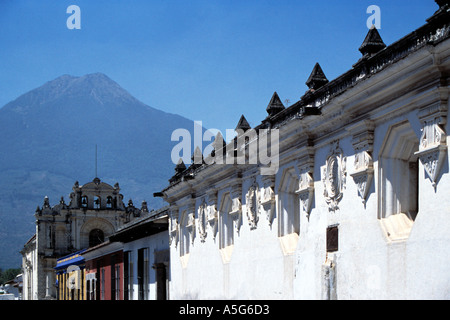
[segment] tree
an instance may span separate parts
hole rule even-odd
[[[4,271],[1,268],[0,271],[0,284],[3,284],[8,281],[13,279],[19,274],[22,272],[21,268],[11,268]]]

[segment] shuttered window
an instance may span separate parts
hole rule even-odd
[[[338,251],[338,226],[332,226],[327,228],[327,233],[326,238],[327,244],[326,242],[327,252],[333,252]]]

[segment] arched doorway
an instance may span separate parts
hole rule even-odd
[[[104,234],[102,230],[98,229],[94,229],[90,231],[89,236],[89,247],[92,247],[104,242]]]

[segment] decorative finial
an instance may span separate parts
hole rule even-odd
[[[194,164],[202,164],[203,162],[203,155],[201,149],[197,146],[194,151],[193,155],[192,155],[191,159]]]
[[[180,158],[175,168],[176,173],[180,173],[186,170],[186,167],[182,159],[183,158]]]
[[[381,37],[378,31],[374,25],[372,25],[363,43],[359,49],[359,50],[364,56],[369,55],[375,54],[385,48],[386,46]]]
[[[324,73],[319,63],[316,63],[311,74],[306,82],[306,84],[310,89],[315,90],[316,90],[323,86],[329,82]]]
[[[49,199],[49,198],[50,197],[46,196],[45,195],[44,200],[43,208],[50,208]]]
[[[143,212],[148,212],[148,208],[147,203],[144,199],[144,201],[142,201],[141,210]]]
[[[226,143],[224,138],[220,131],[216,134],[214,141],[214,150],[218,150],[226,147]]]
[[[243,130],[244,132],[250,129],[251,129],[251,127],[248,122],[244,116],[245,115],[242,115],[235,129],[236,131],[239,130]]]
[[[285,109],[285,108],[278,95],[275,91],[266,109],[270,117],[276,114]]]

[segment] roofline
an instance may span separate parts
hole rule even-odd
[[[135,223],[126,225],[126,227],[120,229],[109,237],[110,242],[123,242],[125,243],[166,231],[168,230],[168,207],[165,207],[164,210],[157,214],[146,218]]]
[[[86,251],[81,254],[85,261],[91,260],[105,255],[123,250],[123,243],[119,242],[116,242],[106,241],[98,245],[87,249]]]
[[[359,85],[371,77],[383,71],[388,67],[394,64],[408,56],[429,45],[435,46],[450,37],[450,24],[446,21],[450,21],[450,11],[444,10],[440,8],[431,17],[427,19],[427,23],[371,56],[366,55],[362,57],[355,63],[351,69],[316,90],[309,90],[295,103],[276,114],[263,120],[262,123],[254,128],[256,130],[267,128],[276,128],[281,127],[292,120],[303,119],[311,115],[321,115],[321,109],[336,97],[342,94],[352,88]],[[169,180],[169,185],[161,191],[163,194],[179,183],[193,178],[194,171],[195,172],[211,166],[206,164],[191,164],[187,169],[180,173],[178,173]]]

